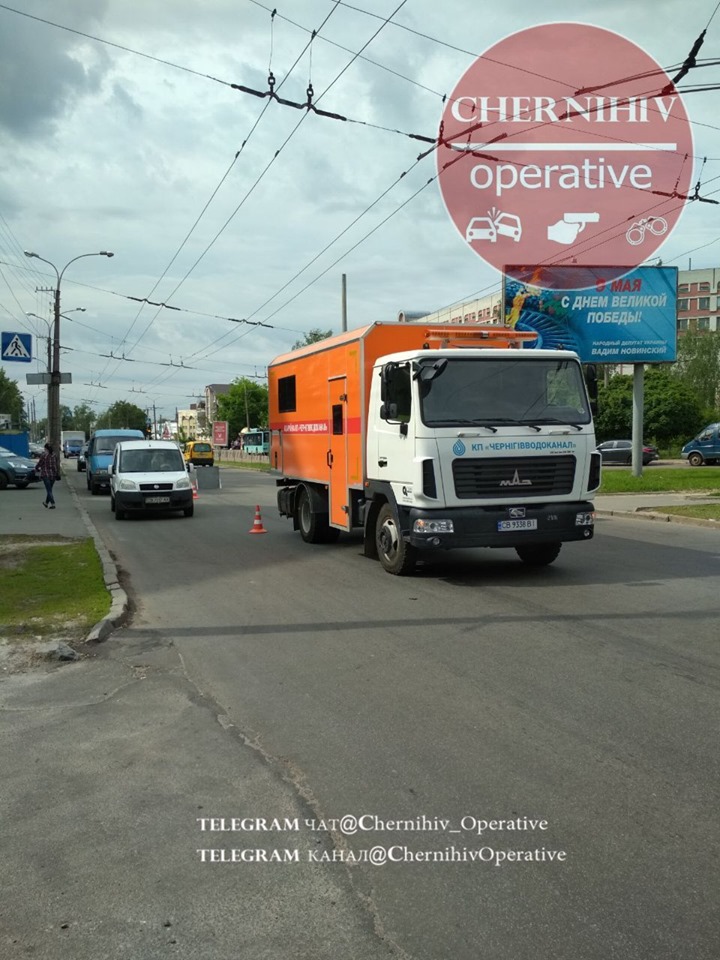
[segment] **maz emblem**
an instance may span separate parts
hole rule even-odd
[[[516,470],[512,479],[513,480],[501,480],[498,486],[509,486],[532,485],[532,481],[529,479],[520,479],[518,471]]]

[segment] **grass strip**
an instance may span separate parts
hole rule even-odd
[[[223,468],[248,469],[263,472],[270,472],[270,465],[268,461],[220,461],[218,465]]]
[[[23,541],[20,537],[0,538],[0,633],[21,641],[30,635],[62,635],[83,636],[110,611],[111,599],[104,582],[102,566],[92,539],[62,543],[38,544],[35,538],[28,536]]]
[[[702,493],[708,496],[720,496],[720,472],[715,468],[663,468],[645,467],[641,477],[634,477],[630,471],[621,469],[607,469],[603,470],[600,494],[624,493],[661,493],[665,492],[680,493]]]

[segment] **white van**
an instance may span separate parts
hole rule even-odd
[[[145,513],[155,511],[182,511],[185,517],[191,517],[194,511],[193,491],[186,464],[178,444],[168,440],[128,440],[117,443],[110,469],[110,484],[111,506],[117,520],[121,520],[131,513]]]

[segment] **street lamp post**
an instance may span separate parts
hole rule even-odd
[[[57,281],[54,293],[54,325],[52,367],[48,398],[49,402],[48,418],[49,424],[49,438],[56,455],[59,451],[61,430],[60,413],[60,293],[61,281],[66,269],[78,259],[93,256],[113,257],[113,253],[109,251],[102,251],[80,255],[72,259],[59,271],[54,263],[30,251],[23,251],[28,258],[36,258],[52,267],[56,274]]]
[[[32,312],[27,312],[26,316],[40,320],[46,324],[47,330],[47,337],[42,337],[42,335],[36,335],[36,339],[45,339],[47,344],[47,374],[51,378],[52,364],[52,337],[50,331],[53,321],[40,316]],[[47,415],[48,435],[50,428],[50,412],[52,404],[52,391],[51,382],[47,383]],[[67,312],[86,312],[86,308],[77,307],[70,310]],[[65,318],[72,320],[65,312],[60,315]]]

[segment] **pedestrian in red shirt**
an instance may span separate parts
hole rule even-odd
[[[36,466],[36,472],[43,481],[46,491],[46,498],[43,504],[45,508],[55,509],[56,506],[53,494],[53,486],[56,480],[60,478],[59,467],[59,461],[50,443],[46,443],[44,447],[44,452],[40,457]]]

